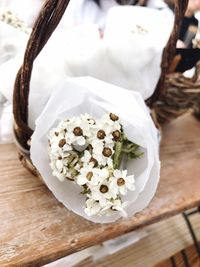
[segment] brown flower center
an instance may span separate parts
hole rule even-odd
[[[91,144],[89,144],[87,148],[90,152],[92,152],[93,148]]]
[[[66,144],[66,140],[65,139],[61,139],[59,142],[58,146],[61,148]]]
[[[106,185],[101,185],[100,188],[100,192],[103,193],[107,193],[109,189],[108,188]]]
[[[89,180],[87,181],[91,181],[92,175],[93,177],[93,172],[88,172],[86,176],[86,178]]]
[[[90,162],[94,163],[94,167],[97,167],[98,166],[98,162],[95,158],[91,157],[89,162]]]
[[[121,134],[119,130],[117,130],[112,133],[114,141],[119,141],[121,137]]]
[[[104,139],[106,135],[105,132],[106,131],[100,130],[97,132],[97,138],[100,139]]]
[[[73,132],[75,136],[79,136],[83,135],[83,132],[81,128],[79,127],[75,127],[73,131]]]
[[[102,152],[102,154],[106,157],[110,157],[112,154],[112,150],[110,148],[106,147],[105,146]]]
[[[110,113],[110,118],[112,121],[116,121],[120,118],[118,116],[112,113]]]
[[[123,186],[125,184],[125,180],[123,178],[119,178],[117,181],[117,185],[119,186]]]

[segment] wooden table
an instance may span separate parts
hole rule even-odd
[[[189,232],[186,224],[182,214],[177,214],[177,215],[150,225],[145,227],[145,231],[149,234],[137,242],[115,253],[110,255],[106,255],[101,258],[97,260],[93,261],[92,257],[88,257],[76,265],[76,267],[172,267],[172,264],[170,262],[170,257],[174,257],[177,267],[186,267],[183,263],[183,259],[180,252],[184,249],[187,255],[189,262],[191,265],[190,267],[200,267],[200,264],[196,266],[192,265],[193,262],[198,262],[198,256],[194,247],[193,241]],[[196,213],[191,216],[190,219],[191,222],[196,235],[197,239],[200,240],[200,214]],[[69,267],[63,264],[67,261],[64,258],[57,262],[61,264],[57,266],[64,266]]]
[[[142,227],[176,214],[186,209],[200,204],[200,122],[188,114],[163,127],[163,139],[161,147],[161,153],[162,167],[160,184],[155,197],[149,206],[142,212],[133,217],[126,220],[122,220],[112,224],[102,225],[89,222],[67,210],[63,205],[58,202],[44,184],[22,167],[18,160],[16,147],[13,144],[0,146],[0,266],[40,266],[82,249]]]

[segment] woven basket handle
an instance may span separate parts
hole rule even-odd
[[[68,5],[69,0],[47,0],[40,13],[35,23],[29,40],[27,46],[24,58],[23,64],[19,70],[16,79],[14,88],[13,101],[13,110],[15,123],[14,128],[15,135],[17,140],[21,146],[25,149],[29,150],[30,147],[28,143],[32,134],[33,134],[33,130],[28,126],[28,101],[30,85],[31,75],[33,66],[33,62],[47,42],[51,35],[53,33],[61,19]],[[169,41],[165,49],[163,54],[162,67],[162,72],[159,84],[152,99],[151,103],[157,100],[161,91],[165,76],[168,70],[169,65],[174,55],[175,51],[176,42],[182,20],[187,6],[188,0],[175,0],[175,21],[174,28]],[[145,1],[139,1],[143,5]]]
[[[176,0],[174,1],[175,7],[175,13],[174,26],[171,34],[167,44],[163,52],[161,67],[161,75],[155,91],[151,98],[149,99],[148,103],[150,107],[153,107],[154,103],[159,100],[159,97],[165,93],[165,85],[164,87],[166,74],[170,73],[170,68],[176,52],[176,45],[180,31],[182,23],[188,4],[188,0]]]

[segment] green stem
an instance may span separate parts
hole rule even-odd
[[[123,142],[124,141],[120,142],[121,141],[117,142],[116,141],[115,147],[115,151],[113,159],[113,165],[114,169],[118,169],[120,166],[123,154],[122,152]]]
[[[126,156],[129,159],[135,159],[144,154],[138,151],[139,146],[137,144],[133,143],[127,139],[127,138],[123,133],[120,141],[116,142],[115,147],[115,152],[113,156],[113,165],[114,169],[119,169],[123,158],[124,157]]]

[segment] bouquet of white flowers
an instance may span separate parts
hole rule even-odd
[[[160,166],[158,152],[158,133],[146,107],[139,93],[129,91],[92,78],[75,78],[66,81],[60,85],[50,99],[41,115],[36,122],[36,128],[31,141],[31,158],[34,164],[39,171],[48,187],[53,193],[67,208],[88,219],[99,223],[111,222],[121,217],[130,216],[141,210],[149,203],[155,192],[159,178]]]
[[[82,186],[82,194],[86,195],[86,201],[85,212],[88,216],[97,215],[109,215],[118,210],[123,216],[127,216],[124,207],[128,206],[128,202],[123,201],[122,197],[126,195],[128,190],[135,191],[135,185],[134,174],[127,176],[127,170],[119,170],[125,155],[130,159],[137,158],[143,154],[138,152],[139,146],[129,141],[123,132],[123,128],[119,121],[118,116],[110,113],[97,120],[87,114],[82,114],[78,117],[73,117],[69,119],[61,121],[57,127],[51,130],[49,138],[49,153],[51,162],[50,165],[53,171],[53,175],[57,177],[61,181],[67,179],[81,186]]]

